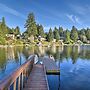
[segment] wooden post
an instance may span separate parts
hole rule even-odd
[[[21,86],[22,84],[21,88],[23,88],[23,71],[22,74],[22,79]]]
[[[33,59],[34,57],[33,55],[29,60],[22,65],[21,64],[20,68],[18,68],[15,72],[11,73],[13,74],[9,76],[4,79],[5,80],[0,81],[0,90],[10,90],[10,85],[14,84],[13,85],[13,90],[16,90],[18,88],[18,90],[22,90],[24,86],[24,75],[26,76],[29,76],[27,75],[28,71],[28,70],[25,69],[28,68],[29,68],[29,64],[31,68],[29,69],[30,71],[33,65],[34,61]],[[18,83],[18,87],[16,88],[17,84],[18,81]],[[25,74],[24,74],[24,70],[25,70]],[[18,80],[17,82],[17,77],[18,79]]]
[[[10,90],[10,86],[9,86],[7,90]]]
[[[13,90],[16,90],[16,79],[13,84]]]
[[[18,78],[18,90],[20,90],[20,75]]]

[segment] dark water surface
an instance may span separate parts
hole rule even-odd
[[[45,47],[12,47],[4,48],[0,48],[0,80],[4,79],[4,78],[18,68],[22,64],[26,61],[29,55],[33,54],[37,54],[39,56],[44,56],[53,55],[54,58],[57,66],[60,67],[60,76],[58,75],[47,75],[49,85],[50,89],[51,90],[90,90],[90,46],[79,46],[81,47],[75,46],[71,47],[73,46],[56,47],[54,46],[49,48]]]

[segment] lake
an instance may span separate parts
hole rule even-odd
[[[80,47],[64,47],[63,53],[60,54],[60,90],[90,90],[90,46],[82,46]]]
[[[42,56],[46,56],[53,55],[54,58],[57,66],[60,67],[60,75],[47,75],[49,85],[50,89],[51,90],[90,90],[90,73],[89,75],[90,69],[90,46],[69,46],[59,47],[54,46],[50,47],[14,47],[0,48],[0,80],[4,79],[6,76],[10,74],[22,65],[27,59],[31,54],[36,54],[40,57]]]

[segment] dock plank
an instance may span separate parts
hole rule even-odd
[[[41,60],[43,60],[43,64],[45,65],[47,74],[60,74],[60,68],[56,65],[55,61],[52,60],[52,59],[45,57]]]
[[[35,64],[37,65],[34,65],[30,75],[28,79],[26,85],[25,83],[25,87],[24,90],[49,90],[48,84],[47,81],[46,74],[44,70],[44,65],[39,64]]]

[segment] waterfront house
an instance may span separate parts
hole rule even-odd
[[[14,40],[15,39],[15,35],[13,34],[6,34],[6,38],[9,39]]]

